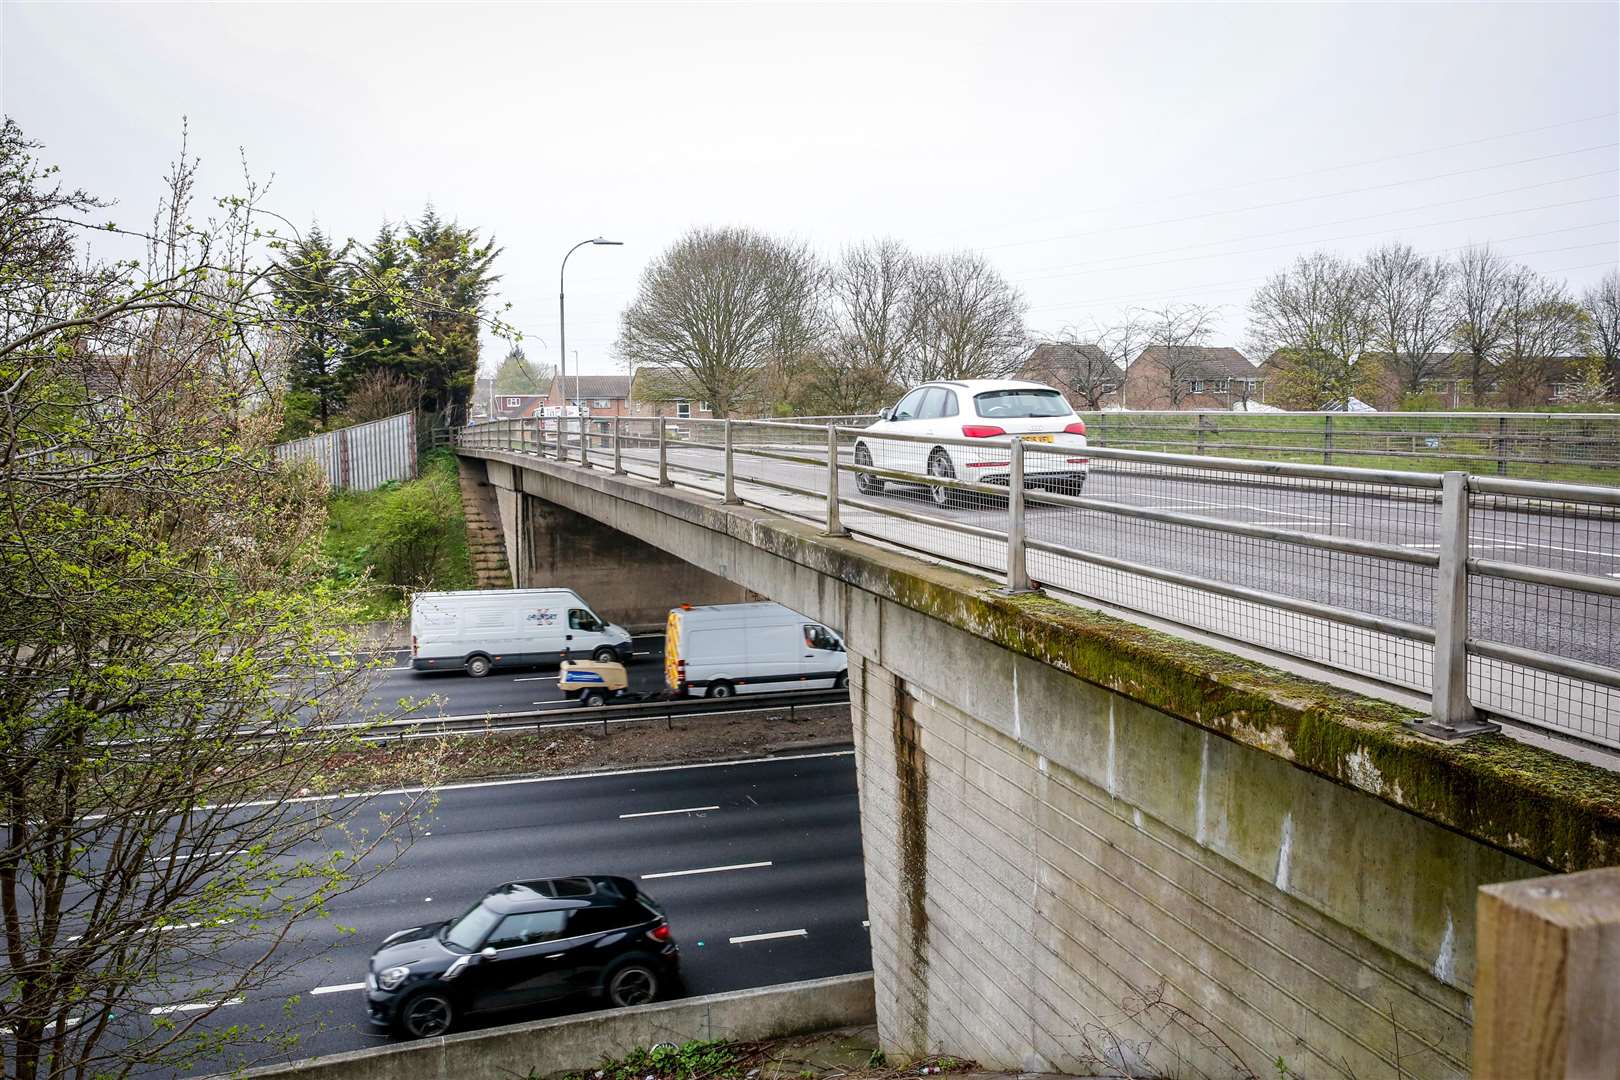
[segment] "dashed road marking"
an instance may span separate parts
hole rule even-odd
[[[705,874],[754,868],[765,868],[773,865],[771,861],[755,862],[686,870],[653,873],[640,875],[642,880],[647,880]]]
[[[315,988],[309,992],[313,995],[321,995],[333,993],[356,991],[365,989],[366,984],[362,981],[353,983],[329,985]]]
[[[730,944],[738,944],[761,941],[800,937],[807,937],[807,929],[800,929],[735,936],[729,939]]]
[[[240,996],[214,1002],[202,1002],[186,1003],[154,1007],[149,1011],[151,1015],[162,1015],[179,1012],[190,1012],[243,1004],[244,998]]]
[[[714,811],[720,809],[718,805],[705,806],[666,810],[618,814],[619,819],[627,819]]]

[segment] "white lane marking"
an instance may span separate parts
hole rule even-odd
[[[196,852],[183,855],[157,858],[153,861],[157,862],[183,861],[191,859],[233,855],[244,853],[249,849],[232,849],[227,850],[208,852]]]
[[[1524,546],[1543,549],[1602,556],[1613,558],[1620,558],[1620,551],[1610,550],[1597,550],[1543,543],[1532,541],[1525,541],[1520,546]]]
[[[232,924],[234,919],[223,919],[209,922],[198,921],[185,923],[162,925],[140,928],[130,932],[137,935],[141,934],[182,929],[192,929],[204,926],[222,926]],[[83,935],[74,935],[66,939],[70,942],[81,940]]]
[[[511,680],[516,683],[535,681],[550,681],[554,682],[558,680],[559,676],[551,676],[518,677]]]
[[[863,920],[861,924],[863,928],[869,928],[870,924],[869,920]]]
[[[204,809],[227,809],[294,804],[422,793],[429,790],[437,792],[481,789],[575,780],[587,780],[677,771],[733,767],[854,756],[855,750],[839,750],[803,754],[728,761],[706,762],[548,776],[532,777],[442,785],[430,789],[420,786],[368,791],[306,796],[281,800],[260,800],[229,804],[211,804]],[[108,815],[93,815],[82,820]]]
[[[1620,573],[1609,573],[1607,576],[1618,578],[1620,578]]]
[[[807,929],[799,929],[730,937],[729,944],[739,944],[760,941],[799,937],[807,937]]]
[[[1481,540],[1471,540],[1469,546],[1486,548],[1493,547],[1517,549],[1525,545],[1511,542],[1480,539]],[[1406,548],[1420,550],[1438,550],[1445,545],[1433,543],[1408,543],[1401,545]]]
[[[641,875],[641,880],[647,880],[704,874],[753,868],[769,867],[773,865],[770,861],[757,862],[678,871],[662,872]]]
[[[646,812],[629,813],[617,815],[621,820],[626,819],[701,812],[719,810],[719,805],[706,806]]]
[[[1264,520],[1244,522],[1246,524],[1252,524],[1268,526],[1305,526],[1318,525],[1322,523],[1321,519],[1291,520],[1279,521],[1278,520]]]
[[[364,989],[366,984],[362,982],[331,985],[314,988],[309,992],[313,995],[321,995],[342,992],[347,992]]]
[[[150,1011],[150,1015],[162,1015],[171,1013],[196,1011],[243,1004],[245,999],[239,996],[216,1002],[198,1002],[154,1007]]]

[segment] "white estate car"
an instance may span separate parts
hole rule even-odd
[[[855,464],[906,473],[1006,485],[1009,463],[1006,448],[989,443],[982,452],[968,446],[881,438],[886,435],[1005,441],[1008,436],[1020,436],[1026,444],[1044,443],[1082,452],[1086,446],[1085,426],[1058,390],[1039,383],[1008,380],[959,380],[928,383],[914,388],[859,436],[853,449]],[[1060,494],[1079,495],[1087,476],[1088,460],[1084,455],[1025,452],[1025,486],[1043,488]],[[866,496],[881,493],[885,480],[857,472],[857,489]],[[959,493],[945,486],[931,486],[932,499],[941,507],[956,504]]]

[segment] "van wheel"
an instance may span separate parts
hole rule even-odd
[[[590,691],[581,696],[581,704],[587,707],[599,707],[604,706],[607,702],[606,696],[600,691]]]
[[[481,655],[473,655],[466,660],[466,672],[471,677],[480,678],[489,674],[492,669],[492,662],[488,657]]]
[[[728,682],[721,681],[714,684],[709,687],[707,693],[707,697],[716,699],[729,698],[735,694],[735,688]]]
[[[593,661],[600,663],[614,662],[617,658],[617,653],[612,647],[606,646],[600,646],[592,654]]]
[[[841,690],[847,689],[848,683],[847,672],[840,672],[835,678],[834,689]]]

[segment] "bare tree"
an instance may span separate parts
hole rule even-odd
[[[1471,384],[1471,401],[1476,406],[1482,405],[1495,384],[1500,350],[1504,341],[1513,272],[1506,262],[1485,246],[1468,248],[1458,256],[1455,268],[1455,325],[1453,340],[1464,355],[1465,373]]]
[[[356,425],[413,411],[420,401],[420,386],[406,375],[390,369],[378,368],[358,378],[348,392],[340,419],[343,424]]]
[[[1589,353],[1601,359],[1604,371],[1610,385],[1620,381],[1620,270],[1610,269],[1599,283],[1583,294],[1582,305],[1586,313],[1586,325]]]
[[[876,409],[901,385],[915,337],[915,258],[899,241],[882,240],[845,249],[829,274],[830,328],[827,347],[816,370],[815,383],[820,400],[835,414]]]
[[[915,265],[912,293],[913,308],[911,346],[907,351],[903,380],[907,385],[939,379],[1002,377],[1017,370],[1027,349],[1023,315],[1028,303],[979,252],[961,252],[922,260]]]
[[[1359,269],[1346,260],[1323,251],[1298,257],[1289,268],[1271,277],[1250,299],[1249,334],[1255,348],[1278,355],[1281,361],[1276,388],[1276,400],[1292,408],[1317,409],[1330,405],[1347,404],[1350,397],[1367,395],[1377,379],[1376,366],[1362,361],[1374,331],[1373,314]]]
[[[1542,403],[1546,387],[1556,378],[1561,378],[1563,362],[1582,352],[1585,317],[1581,307],[1571,299],[1565,286],[1522,266],[1508,275],[1498,380],[1506,404],[1512,408]]]
[[[1171,408],[1179,409],[1192,390],[1192,383],[1205,375],[1205,362],[1200,350],[1213,331],[1218,313],[1214,306],[1191,303],[1163,305],[1136,313],[1145,347],[1136,362],[1146,361],[1159,367],[1165,375],[1165,389]]]
[[[1451,305],[1451,266],[1442,260],[1420,256],[1409,244],[1392,243],[1373,250],[1364,261],[1362,270],[1373,319],[1372,345],[1385,354],[1385,360],[1407,394],[1421,393],[1425,383],[1450,368],[1450,358],[1439,350],[1451,339],[1456,321]]]
[[[729,416],[748,395],[758,395],[767,379],[779,378],[813,339],[818,320],[820,276],[807,249],[745,228],[699,228],[684,235],[644,270],[635,300],[624,312],[617,349],[628,365],[651,365],[672,374],[679,395],[709,401],[715,417]]]

